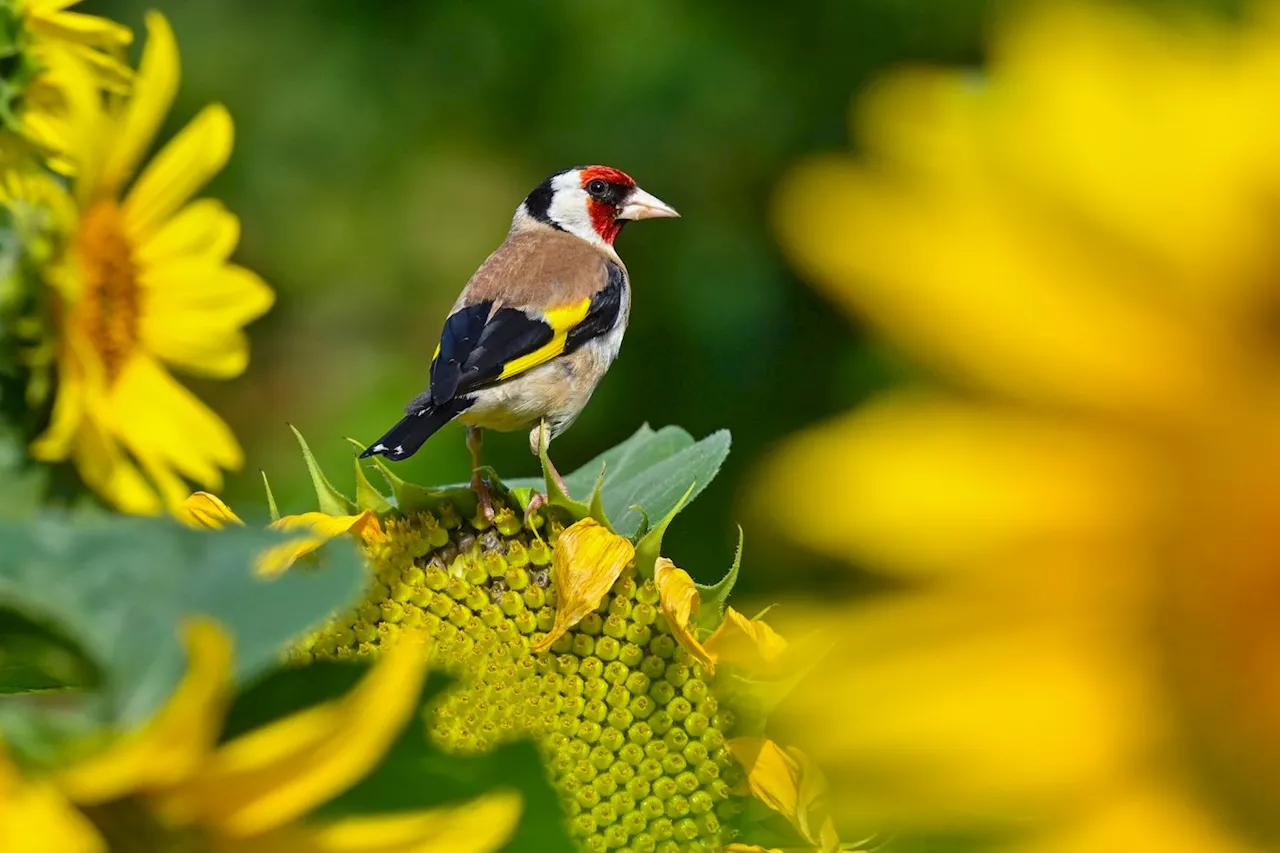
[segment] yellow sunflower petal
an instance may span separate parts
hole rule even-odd
[[[662,613],[676,638],[691,655],[706,666],[709,672],[714,673],[715,661],[697,639],[695,634],[696,622],[700,601],[697,589],[688,573],[677,567],[668,558],[659,557],[655,563],[654,580],[659,592]]]
[[[294,824],[252,839],[236,839],[228,852],[241,853],[487,853],[500,849],[506,842],[517,824],[521,811],[521,798],[513,793],[498,792],[461,805],[442,807],[423,812],[397,813],[374,817],[356,817],[314,826]]]
[[[53,14],[37,14],[30,17],[31,27],[37,34],[83,45],[98,47],[123,48],[132,42],[133,32],[126,26],[102,17],[66,11]]]
[[[830,157],[799,169],[782,185],[775,219],[781,238],[801,269],[842,303],[874,321],[901,344],[945,371],[1020,399],[1119,413],[1125,417],[1182,416],[1202,410],[1216,390],[1208,369],[1218,355],[1211,336],[1199,335],[1173,307],[1138,294],[1160,291],[1151,269],[1101,251],[1083,249],[1055,223],[1034,215],[1034,211],[966,184],[964,192],[922,192]]]
[[[138,355],[125,365],[113,388],[109,402],[112,420],[123,442],[139,460],[146,458],[214,490],[220,488],[221,476],[219,469],[238,469],[243,461],[241,449],[230,429],[218,416],[177,381],[152,358]],[[179,505],[186,496],[185,490],[174,503]]]
[[[160,263],[180,260],[201,262],[213,266],[223,263],[237,245],[240,234],[239,220],[219,201],[212,199],[200,199],[187,205],[135,248],[134,257],[139,266],[150,268]]]
[[[244,735],[220,747],[196,772],[163,794],[162,805],[177,821],[194,822],[234,837],[254,836],[280,827],[302,816],[355,783],[376,766],[414,712],[425,675],[428,654],[420,642],[397,644],[383,654],[366,677],[344,698],[308,709]]]
[[[787,642],[764,621],[749,619],[730,606],[726,611],[724,620],[706,641],[705,652],[713,661],[730,665],[764,678],[771,678],[782,674],[781,668],[788,648]]]
[[[64,361],[58,372],[59,385],[49,426],[31,443],[30,452],[33,459],[48,462],[62,461],[71,454],[77,431],[84,415],[84,396],[83,379],[76,365]]]
[[[205,108],[152,159],[126,196],[123,206],[127,231],[136,241],[142,242],[153,233],[198,190],[225,165],[233,145],[233,124],[229,112],[220,103]]]
[[[12,769],[4,766],[4,758],[0,755],[0,849],[8,853],[107,853],[106,844],[91,823],[63,797],[56,787],[47,782],[27,782],[20,779]]]
[[[101,752],[82,761],[57,776],[57,785],[79,804],[97,804],[131,794],[160,790],[178,782],[204,764],[218,737],[231,685],[232,641],[215,623],[201,619],[189,621],[184,630],[189,663],[187,673],[166,705],[141,729],[125,736]]]
[[[1162,853],[1259,853],[1267,848],[1246,842],[1232,832],[1228,825],[1215,819],[1212,812],[1184,792],[1140,782],[1122,794],[1111,796],[1099,803],[1099,808],[1087,810],[1055,833],[1011,848],[1014,853],[1075,853],[1086,850],[1104,851],[1158,850]]]
[[[977,560],[1032,549],[1085,551],[1129,541],[1148,521],[1159,499],[1161,477],[1141,447],[1097,429],[1014,410],[986,407],[928,395],[899,394],[794,437],[768,465],[762,482],[760,511],[771,515],[780,531],[803,531],[804,546],[879,569],[915,574],[966,570]],[[840,500],[827,502],[821,523],[816,523],[806,502],[788,497],[806,493],[817,477],[841,484]]]
[[[109,504],[122,512],[145,515],[157,514],[164,508],[152,485],[148,483],[108,429],[110,420],[102,415],[100,406],[95,406],[78,427],[73,456],[78,473],[88,486]]]
[[[912,827],[974,826],[1012,814],[1036,815],[1046,804],[1061,803],[1083,791],[1102,790],[1169,733],[1168,715],[1146,692],[1141,673],[1130,671],[1131,660],[1148,652],[1097,630],[1098,620],[1113,615],[1089,606],[1076,613],[1054,612],[1063,605],[1027,597],[992,599],[982,587],[969,596],[939,594],[927,599],[884,602],[808,618],[834,640],[833,650],[772,716],[769,730],[804,748],[830,775],[833,807],[844,822],[870,832]],[[1035,565],[1031,572],[1070,577],[1075,558],[1054,565]],[[1109,565],[1105,575],[1122,578],[1132,568]]]
[[[557,607],[553,629],[533,647],[535,651],[544,651],[556,640],[598,606],[623,570],[634,558],[634,548],[628,540],[610,532],[588,517],[575,523],[561,533],[555,547],[552,576],[557,589]]]
[[[219,497],[206,492],[195,492],[188,497],[176,515],[179,520],[191,527],[215,530],[222,529],[229,525],[243,526],[243,522]]]
[[[747,773],[746,783],[752,795],[771,809],[783,815],[805,839],[825,853],[838,850],[839,840],[826,803],[826,783],[821,774],[803,754],[794,749],[784,750],[771,740],[760,738],[735,738],[726,742],[726,747]]]
[[[212,264],[200,259],[161,263],[142,272],[139,280],[145,291],[148,314],[155,316],[153,323],[144,318],[143,337],[149,342],[163,343],[166,334],[175,337],[194,337],[214,331],[231,331],[264,314],[274,303],[274,294],[258,275],[244,268],[232,265]]]
[[[148,149],[161,123],[168,112],[177,89],[180,73],[179,59],[176,41],[167,19],[157,11],[146,14],[148,36],[130,98],[116,129],[111,149],[103,164],[101,173],[95,186],[108,193],[116,194],[132,174]]]
[[[271,577],[279,575],[300,558],[315,551],[333,539],[348,533],[367,538],[380,535],[380,524],[372,511],[365,510],[356,515],[344,516],[332,516],[319,512],[311,512],[283,517],[270,525],[271,529],[305,534],[295,539],[270,548],[261,555],[257,562],[257,570],[262,576]]]

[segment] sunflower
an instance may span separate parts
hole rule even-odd
[[[70,275],[49,276],[57,343],[58,393],[49,428],[31,445],[31,455],[42,461],[73,460],[84,481],[111,505],[125,512],[151,513],[180,506],[188,493],[184,478],[217,490],[224,470],[242,463],[241,449],[225,423],[171,376],[169,367],[207,378],[230,378],[242,373],[248,362],[248,342],[240,327],[266,312],[274,294],[255,273],[226,261],[238,240],[238,220],[214,200],[187,201],[225,163],[232,146],[232,121],[222,105],[208,106],[133,177],[171,103],[178,81],[178,56],[172,32],[161,14],[147,15],[149,37],[130,98],[105,105],[97,97],[73,97],[73,142],[68,155],[77,165],[73,192],[79,216],[70,243]]]
[[[759,509],[813,550],[902,579],[898,594],[855,603],[830,615],[841,642],[813,691],[796,695],[785,718],[825,769],[840,816],[884,829],[993,835],[985,849],[1248,853],[1280,845],[1280,668],[1280,355],[1275,320],[1280,300],[1280,110],[1280,20],[1267,4],[1240,28],[1191,18],[1157,22],[1130,8],[1058,4],[1017,18],[999,29],[985,74],[904,70],[868,93],[854,122],[863,158],[822,157],[800,167],[783,183],[777,204],[777,230],[798,267],[828,295],[954,383],[901,390],[789,440],[762,473],[762,494],[793,493],[816,480],[840,483],[840,500],[815,527],[807,504],[773,501]]]
[[[76,77],[81,75],[95,88],[118,94],[128,92],[133,73],[122,60],[124,50],[132,42],[132,33],[127,27],[104,18],[67,11],[80,0],[6,0],[0,3],[0,18],[12,17],[6,29],[12,30],[14,41],[8,51],[19,60],[10,66],[16,70],[0,83],[3,100],[0,113],[9,118],[21,134],[52,155],[69,170],[71,166],[58,159],[72,145],[67,119],[68,106],[66,88],[77,84]]]
[[[832,853],[841,847],[826,807],[826,781],[799,751],[783,749],[764,735],[769,695],[783,692],[808,655],[805,643],[789,644],[768,626],[723,604],[737,571],[718,587],[699,589],[689,574],[655,553],[669,518],[636,543],[615,533],[604,516],[573,519],[561,506],[527,524],[523,515],[501,501],[493,521],[475,511],[475,497],[466,489],[430,490],[389,477],[394,495],[380,495],[357,466],[359,507],[335,492],[304,445],[323,511],[275,518],[272,527],[302,535],[262,557],[260,568],[274,574],[338,536],[354,535],[369,563],[368,587],[363,598],[292,650],[296,663],[379,655],[423,631],[430,639],[431,662],[458,678],[458,686],[434,706],[431,740],[448,753],[479,754],[519,737],[537,743],[567,815],[569,833],[584,853],[622,848],[642,853],[719,853],[741,836],[731,850],[751,850],[746,841],[782,839],[789,850]],[[195,493],[177,516],[191,526],[214,529],[243,522],[212,494]],[[765,833],[757,825],[765,814],[783,828]]]
[[[96,853],[137,850],[159,853],[194,850],[226,853],[487,853],[500,847],[511,834],[522,808],[518,796],[501,791],[455,807],[312,822],[305,816],[373,770],[413,713],[425,674],[424,655],[407,644],[388,654],[346,696],[283,718],[220,743],[223,719],[231,692],[231,648],[227,636],[213,623],[195,620],[188,628],[189,670],[166,706],[145,727],[122,736],[66,767],[26,778],[0,753],[0,848],[9,853]]]

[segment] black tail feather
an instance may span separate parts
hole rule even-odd
[[[382,455],[390,461],[402,461],[417,452],[429,437],[468,408],[474,402],[469,398],[456,398],[438,406],[429,403],[405,416],[383,436],[360,455],[361,459],[376,455]]]

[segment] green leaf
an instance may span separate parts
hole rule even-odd
[[[642,517],[632,506],[639,505],[650,518],[661,518],[678,505],[684,506],[693,501],[715,477],[729,452],[730,438],[728,431],[719,431],[644,468],[632,468],[632,459],[623,459],[623,469],[606,481],[603,497],[606,511],[620,534],[633,537],[640,528]],[[669,447],[655,447],[652,440],[645,450],[665,450]],[[661,439],[662,433],[657,433],[653,439]],[[628,477],[629,470],[636,472]]]
[[[30,619],[51,624],[84,651],[102,674],[103,686],[94,699],[101,720],[136,724],[158,709],[185,668],[180,636],[182,620],[194,614],[206,614],[227,628],[235,638],[237,677],[244,681],[276,662],[283,648],[293,639],[322,623],[331,612],[358,597],[364,582],[363,566],[352,542],[338,540],[324,547],[319,571],[289,572],[271,582],[257,577],[251,565],[264,549],[290,537],[273,531],[235,527],[220,532],[192,531],[167,520],[107,516],[77,519],[48,515],[25,523],[0,522],[0,604]]]
[[[683,429],[671,425],[655,431],[646,424],[625,441],[597,457],[564,478],[572,508],[580,519],[591,513],[589,505],[573,500],[573,496],[594,495],[595,482],[603,475],[599,497],[600,507],[617,532],[635,540],[642,538],[648,526],[645,518],[660,518],[668,514],[679,498],[696,484],[689,497],[690,502],[713,480],[729,451],[730,437],[727,431],[720,431],[697,442]],[[520,478],[506,483],[511,488],[544,487],[542,479]]]
[[[451,504],[460,515],[465,517],[476,514],[478,501],[469,485],[460,485],[437,488],[429,488],[406,481],[395,474],[381,458],[374,456],[373,462],[391,489],[394,500],[394,505],[401,513],[420,512],[437,512],[445,502]]]
[[[714,585],[695,584],[699,594],[700,607],[698,621],[698,628],[704,635],[712,632],[723,622],[727,602],[738,577],[743,550],[744,538],[743,528],[739,525],[739,541],[731,567],[724,577]]]
[[[290,427],[299,443],[317,495],[320,511],[333,516],[351,515],[357,513],[355,504],[335,489],[326,477],[310,449],[305,439],[297,428],[290,423]]]
[[[100,675],[85,652],[73,642],[50,625],[38,622],[11,608],[0,608],[0,694],[13,694],[69,687],[90,688],[99,683]]]

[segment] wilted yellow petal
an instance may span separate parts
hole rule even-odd
[[[9,761],[2,744],[0,744],[0,851],[7,853],[105,853],[106,845],[88,820],[68,802],[53,784],[47,781],[22,779]]]
[[[256,566],[258,573],[267,577],[277,576],[302,557],[314,552],[333,539],[349,532],[365,539],[378,537],[382,534],[379,522],[372,511],[365,510],[356,515],[334,516],[319,512],[311,512],[283,517],[270,525],[270,529],[302,533],[299,537],[267,549],[258,559]]]
[[[517,824],[522,809],[520,796],[510,792],[498,792],[457,806],[446,806],[421,812],[391,813],[384,816],[349,818],[331,823],[312,826],[294,824],[252,839],[236,840],[232,849],[237,853],[489,853],[503,847]]]
[[[552,577],[557,589],[557,608],[553,629],[532,649],[544,652],[556,640],[598,606],[623,570],[634,558],[634,548],[628,540],[608,531],[592,519],[586,518],[572,525],[561,533],[555,545]]]
[[[770,678],[781,674],[779,668],[788,647],[787,642],[764,621],[749,619],[729,606],[726,611],[725,619],[705,642],[705,652],[715,663],[725,663],[761,677]]]
[[[228,524],[243,525],[243,521],[218,497],[209,493],[201,491],[191,494],[175,514],[177,519],[190,527],[214,530],[224,529]]]
[[[700,604],[698,591],[688,573],[677,567],[667,558],[659,557],[655,563],[654,580],[659,592],[661,609],[674,635],[685,649],[713,673],[715,661],[698,641],[694,632],[694,625]]]
[[[726,742],[726,747],[747,773],[747,785],[752,795],[771,809],[785,816],[804,838],[825,853],[838,850],[839,842],[826,802],[826,784],[821,774],[802,753],[794,749],[784,750],[772,741],[762,738],[735,738]]]
[[[176,820],[198,823],[233,837],[252,836],[278,828],[303,815],[351,786],[377,765],[415,710],[426,671],[427,653],[422,643],[402,642],[385,651],[368,675],[345,697],[305,710],[250,732],[219,748],[195,773],[162,795],[161,804]]]
[[[141,729],[125,736],[107,748],[59,774],[56,781],[73,801],[84,804],[96,804],[131,794],[158,790],[181,781],[203,763],[217,740],[231,683],[232,646],[230,637],[211,621],[199,619],[190,621],[184,630],[189,663],[187,673],[171,698],[155,717]]]

